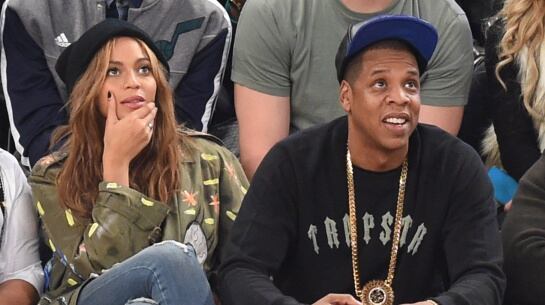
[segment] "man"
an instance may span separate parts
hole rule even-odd
[[[37,215],[32,203],[31,192],[24,175],[15,158],[4,150],[0,149],[0,305],[29,305],[37,303],[38,297],[43,288],[44,280],[38,252],[38,222]]]
[[[281,142],[271,150],[256,173],[233,228],[231,241],[226,245],[226,258],[220,272],[221,287],[220,292],[224,304],[360,304],[353,296],[367,304],[380,305],[392,304],[491,305],[501,304],[505,279],[501,269],[501,248],[495,216],[491,185],[479,158],[471,148],[456,138],[435,127],[418,123],[420,103],[420,77],[433,54],[438,35],[429,23],[410,16],[382,16],[351,27],[339,50],[336,63],[340,84],[340,102],[347,115],[324,125],[303,131]]]
[[[377,1],[361,0],[339,0],[333,1],[311,0],[290,1],[278,0],[253,0],[245,4],[237,29],[237,37],[234,48],[232,78],[235,83],[235,106],[240,129],[241,161],[247,175],[251,178],[263,157],[274,144],[292,132],[327,122],[342,115],[342,110],[335,101],[338,97],[338,84],[331,72],[334,68],[333,58],[347,27],[380,14],[393,14],[412,15],[431,22],[439,31],[439,43],[426,74],[422,75],[422,97],[423,103],[420,121],[436,125],[454,134],[458,132],[470,85],[473,59],[471,32],[465,14],[453,0],[381,0]]]
[[[55,72],[54,65],[61,52],[88,29],[106,18],[118,18],[126,20],[142,28],[152,37],[167,59],[171,68],[170,83],[174,89],[178,121],[198,130],[206,132],[213,112],[216,99],[221,83],[231,39],[231,25],[226,12],[216,0],[161,1],[157,0],[101,0],[97,1],[83,0],[72,1],[56,0],[41,1],[27,0],[6,0],[2,16],[2,67],[2,80],[14,141],[25,165],[32,165],[47,152],[52,131],[59,125],[66,124],[68,120],[64,105],[67,98],[65,86]]]

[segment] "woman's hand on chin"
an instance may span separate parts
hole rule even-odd
[[[117,102],[114,96],[109,93],[108,104],[108,111],[105,125],[104,140],[103,163],[103,179],[106,181],[116,182],[128,187],[129,167],[130,162],[147,146],[151,139],[153,132],[153,125],[157,110],[153,103],[148,103],[144,106],[130,113],[120,120],[117,115]]]

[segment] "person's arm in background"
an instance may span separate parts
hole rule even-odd
[[[64,108],[64,103],[60,96],[53,77],[47,65],[43,51],[28,33],[16,12],[9,7],[8,2],[3,8],[1,30],[2,48],[1,75],[7,109],[9,116],[12,135],[16,144],[17,151],[21,154],[23,164],[31,167],[43,156],[47,154],[52,131],[58,126],[67,123],[68,117]]]
[[[460,13],[439,33],[439,42],[436,50],[423,77],[421,96],[422,105],[420,111],[419,122],[433,124],[456,136],[462,121],[464,105],[467,103],[473,70],[473,59],[471,31],[466,17],[460,9]]]
[[[545,297],[543,286],[545,282],[545,159],[543,155],[526,173],[521,179],[517,193],[513,201],[513,207],[507,215],[502,228],[502,235],[505,261],[504,268],[507,278],[507,288],[505,298],[506,304],[520,304],[535,305],[542,304]]]
[[[290,101],[291,81],[289,73],[290,65],[290,41],[293,37],[281,12],[274,8],[265,0],[254,0],[246,3],[238,22],[233,54],[232,79],[235,83],[235,108],[239,125],[240,156],[242,165],[247,176],[251,179],[257,167],[265,155],[274,144],[288,135],[290,118]]]
[[[38,217],[32,200],[31,191],[27,183],[26,178],[17,161],[13,156],[4,150],[0,150],[0,176],[7,175],[2,177],[5,199],[5,213],[0,213],[4,218],[4,222],[0,248],[0,305],[25,305],[36,304],[44,283],[44,277],[38,250],[39,245],[38,232]]]
[[[279,141],[288,136],[289,132],[290,108],[289,97],[273,96],[239,85],[235,84],[235,106],[237,117],[239,124],[239,134],[240,156],[241,162],[248,179],[252,178],[257,168],[268,151]]]
[[[193,56],[187,71],[183,78],[174,90],[175,98],[175,106],[177,121],[184,124],[188,127],[203,132],[208,132],[212,118],[213,113],[220,89],[228,58],[231,43],[232,31],[230,20],[223,8],[216,4],[218,7],[212,10],[208,18],[199,49]],[[183,36],[180,41],[183,43]]]
[[[457,135],[460,128],[464,110],[464,106],[459,106],[445,107],[437,106],[421,105],[419,117],[419,122],[424,123],[431,124],[437,126],[453,135]]]

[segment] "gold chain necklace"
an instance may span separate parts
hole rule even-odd
[[[396,208],[396,212],[392,245],[387,277],[385,281],[375,280],[369,282],[362,288],[360,281],[358,255],[356,210],[354,184],[353,169],[350,152],[347,146],[346,163],[348,190],[349,217],[350,225],[351,251],[353,273],[356,296],[361,300],[363,305],[392,305],[394,300],[394,292],[392,287],[392,283],[394,276],[397,257],[399,247],[405,191],[406,182],[408,170],[408,162],[406,158],[402,165],[402,169],[399,181],[399,187]]]

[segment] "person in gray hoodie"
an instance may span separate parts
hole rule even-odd
[[[2,12],[1,37],[2,53],[1,74],[12,133],[18,151],[22,156],[22,164],[32,167],[38,159],[47,154],[52,132],[57,126],[67,124],[68,115],[64,106],[67,97],[65,85],[55,71],[54,65],[62,51],[94,25],[108,18],[123,19],[143,29],[159,47],[171,67],[169,82],[174,89],[176,117],[178,122],[196,130],[207,132],[212,116],[227,60],[232,33],[230,21],[225,9],[215,0],[162,1],[158,0],[75,0],[71,1],[57,0],[38,1],[30,0],[6,0]]]

